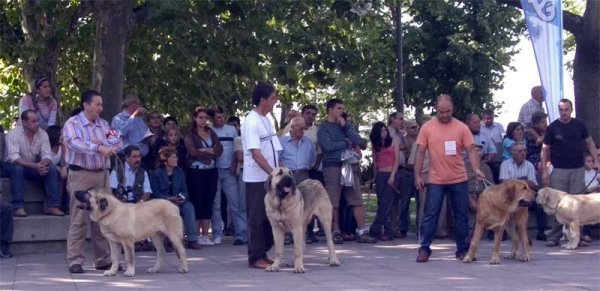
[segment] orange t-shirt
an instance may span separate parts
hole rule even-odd
[[[429,170],[429,183],[438,184],[452,184],[467,181],[467,175],[462,154],[462,150],[469,146],[474,144],[474,140],[472,134],[466,125],[454,118],[447,124],[442,123],[435,117],[423,125],[416,141],[418,145],[426,147],[429,152],[430,161]]]

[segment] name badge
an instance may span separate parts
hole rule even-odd
[[[457,148],[455,139],[450,141],[445,141],[444,143],[445,155],[449,156],[452,155],[456,155],[457,153]]]

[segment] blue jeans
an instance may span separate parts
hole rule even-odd
[[[398,209],[398,220],[397,227],[399,231],[406,234],[408,231],[410,224],[410,202],[412,197],[415,197],[417,205],[417,209],[419,209],[420,204],[418,192],[414,185],[414,173],[405,169],[399,169],[397,176],[400,181],[397,184],[399,188],[401,197],[400,197]],[[416,225],[418,224],[419,218],[419,211],[416,211]]]
[[[419,235],[419,242],[421,246],[420,250],[426,251],[431,254],[430,246],[434,238],[438,220],[443,202],[445,197],[445,193],[448,193],[453,210],[455,222],[455,234],[457,249],[457,256],[469,250],[469,244],[465,241],[468,235],[469,230],[468,223],[468,184],[466,180],[465,182],[444,185],[427,183],[427,189],[424,207],[424,216]]]
[[[11,189],[13,200],[12,204],[15,209],[24,207],[24,198],[25,179],[36,180],[42,180],[44,181],[48,207],[60,207],[58,183],[60,178],[60,176],[54,164],[50,163],[48,167],[48,172],[45,176],[41,176],[37,171],[31,168],[20,165],[7,162],[4,162],[2,168],[2,175],[10,178]]]
[[[223,235],[223,222],[221,216],[221,190],[225,193],[234,229],[234,239],[238,239],[244,242],[247,241],[246,235],[247,221],[246,222],[245,192],[239,191],[238,180],[238,176],[231,174],[228,168],[219,168],[218,171],[219,182],[217,188],[217,193],[213,205],[213,213],[212,217],[213,237],[219,237]]]
[[[182,217],[184,229],[185,234],[188,242],[198,241],[198,233],[196,227],[196,220],[194,207],[190,201],[186,199],[182,205],[177,204],[178,208],[179,206],[180,214]]]

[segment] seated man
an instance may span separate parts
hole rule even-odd
[[[140,167],[142,156],[139,148],[134,145],[130,145],[123,151],[125,155],[125,162],[123,165],[123,173],[120,173],[119,167],[112,171],[109,177],[109,182],[110,186],[117,198],[126,203],[140,203],[149,200],[152,192],[148,175],[146,171]],[[144,241],[136,242],[135,251],[147,251],[152,250],[152,245]],[[119,180],[123,180],[123,184],[119,184]],[[125,176],[120,178],[117,177],[123,175]]]
[[[509,148],[512,158],[501,163],[500,174],[499,178],[502,183],[504,180],[513,179],[518,179],[525,180],[528,184],[531,189],[535,191],[537,190],[537,181],[535,173],[536,173],[535,169],[532,163],[526,160],[525,159],[527,152],[525,144],[521,143],[515,143]]]
[[[140,150],[137,146],[131,145],[124,149],[125,161],[123,169],[125,173],[118,173],[118,169],[113,170],[110,175],[109,180],[110,187],[112,188],[113,192],[123,196],[122,197],[116,196],[123,201],[121,202],[132,203],[143,202],[149,200],[152,192],[147,172],[142,168],[140,166],[142,157]],[[124,175],[123,185],[119,185],[118,175],[122,174]],[[123,193],[118,193],[120,191]]]
[[[59,209],[60,204],[58,188],[59,174],[56,168],[52,162],[52,155],[48,136],[46,132],[39,127],[39,118],[36,110],[24,110],[21,115],[21,124],[16,127],[9,132],[6,137],[6,145],[7,149],[5,158],[2,169],[2,175],[10,178],[11,189],[13,197],[14,216],[23,217],[28,215],[24,209],[24,202],[23,198],[25,187],[25,179],[40,180],[44,181],[48,207],[44,212],[49,215],[62,216],[65,214]]]

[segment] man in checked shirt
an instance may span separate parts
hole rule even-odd
[[[74,196],[75,191],[84,191],[93,187],[100,187],[109,188],[108,170],[110,166],[110,157],[115,155],[118,149],[122,146],[122,142],[115,130],[110,128],[108,122],[99,117],[103,109],[101,96],[97,91],[88,90],[82,94],[80,104],[82,111],[78,114],[68,119],[63,128],[63,134],[66,145],[66,152],[65,159],[68,166],[67,188],[71,196],[71,217],[67,240],[67,261],[70,273],[84,273],[82,266],[85,258],[85,238],[90,221],[88,212],[77,208],[77,200]],[[97,223],[91,221],[91,230],[94,265],[97,270],[107,270],[111,267],[109,243],[102,234]]]

